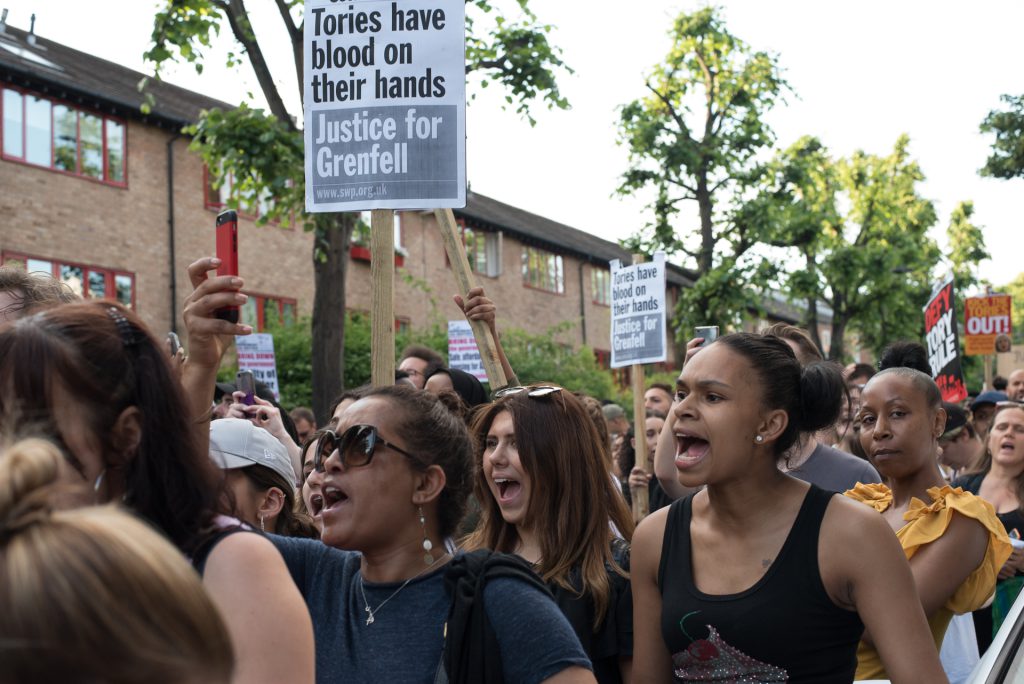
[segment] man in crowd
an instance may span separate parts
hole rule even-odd
[[[410,345],[404,349],[397,369],[405,372],[408,379],[418,389],[423,389],[425,385],[425,372],[429,365],[444,366],[444,360],[438,352],[421,345]]]
[[[1008,399],[1007,394],[998,391],[990,390],[980,393],[970,404],[971,415],[975,430],[982,441],[987,440],[996,409],[997,404]]]
[[[310,408],[300,406],[293,409],[289,414],[294,422],[299,439],[299,444],[303,444],[308,438],[317,428],[315,417]]]
[[[655,411],[666,417],[671,408],[674,393],[671,386],[664,383],[652,383],[644,395],[644,406],[647,411]]]
[[[1007,393],[1009,398],[1015,401],[1024,401],[1024,369],[1017,369],[1012,372],[1008,378]]]
[[[955,404],[944,402],[943,407],[948,415],[944,432],[939,439],[939,444],[941,451],[939,458],[940,467],[947,480],[951,481],[974,463],[981,452],[983,447],[974,428],[968,420],[967,411]]]
[[[623,437],[627,432],[630,426],[624,410],[621,406],[610,402],[602,407],[602,412],[607,425],[612,453],[616,453]]]

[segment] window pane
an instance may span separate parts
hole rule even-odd
[[[63,105],[54,105],[53,109],[54,127],[54,168],[73,172],[77,171],[77,111]]]
[[[51,106],[50,101],[32,96],[27,99],[26,106],[27,139],[26,160],[31,163],[51,167],[51,149],[52,145],[51,126]]]
[[[27,271],[30,273],[41,272],[51,276],[53,275],[53,267],[51,262],[47,261],[29,258],[27,261]]]
[[[115,275],[115,281],[116,295],[117,301],[126,306],[132,307],[132,277],[127,275]]]
[[[280,323],[280,313],[278,301],[270,298],[265,298],[262,300],[263,310],[263,319],[265,327]]]
[[[251,296],[240,308],[240,323],[244,325],[250,325],[255,331],[257,328],[257,297]]]
[[[124,158],[124,127],[119,123],[106,119],[107,153],[107,180],[114,182],[123,183],[125,179]]]
[[[60,270],[60,279],[68,285],[76,295],[83,296],[83,272],[81,268],[76,266],[61,265]]]
[[[106,297],[106,272],[89,269],[88,276],[89,296],[97,299]]]
[[[292,325],[295,321],[295,304],[286,302],[282,307],[282,316],[284,325]]]
[[[103,167],[102,118],[83,112],[80,117],[81,157],[81,174],[98,179],[102,179]]]
[[[3,95],[3,154],[19,157],[24,157],[23,140],[23,96],[15,91],[5,89]]]

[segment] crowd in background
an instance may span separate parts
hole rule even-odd
[[[414,345],[400,355],[394,385],[347,389],[323,417],[303,407],[282,407],[267,387],[217,382],[217,371],[233,337],[253,332],[217,313],[245,302],[242,278],[214,275],[218,260],[204,257],[188,268],[193,289],[183,308],[188,350],[172,352],[131,310],[110,301],[81,301],[53,278],[0,268],[0,622],[0,680],[139,682],[737,682],[964,681],[990,643],[1024,583],[1024,368],[960,404],[944,403],[920,344],[895,340],[873,365],[828,363],[806,332],[789,324],[688,342],[676,383],[648,386],[641,421],[631,422],[622,406],[532,377],[522,384],[501,349],[495,304],[478,288],[455,300],[466,316],[491,328],[509,385],[489,393],[473,375],[447,366],[440,352]],[[635,517],[632,497],[645,489],[650,513]]]

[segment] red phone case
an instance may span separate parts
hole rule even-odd
[[[216,255],[222,261],[217,270],[217,276],[232,275],[238,275],[238,234],[237,213],[232,210],[225,210],[218,215],[216,221]],[[239,323],[239,306],[231,306],[218,309],[216,317],[234,323]]]

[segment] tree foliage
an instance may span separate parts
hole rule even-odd
[[[622,106],[619,124],[620,141],[629,148],[629,164],[618,190],[622,195],[650,189],[656,193],[653,223],[629,243],[629,248],[650,252],[661,248],[672,254],[683,254],[696,284],[682,293],[677,311],[681,328],[710,321],[721,324],[736,322],[753,302],[745,284],[759,279],[765,265],[747,257],[748,250],[761,242],[761,224],[749,221],[750,216],[738,211],[741,199],[759,175],[758,156],[773,145],[774,135],[765,118],[787,89],[774,56],[754,50],[726,29],[716,9],[709,8],[677,17],[670,32],[673,46],[645,83],[650,95]],[[688,233],[676,228],[685,207],[695,206],[699,229]]]
[[[856,332],[862,345],[877,352],[894,339],[919,339],[923,331],[922,307],[926,302],[941,253],[927,232],[937,221],[933,204],[917,192],[924,175],[909,154],[909,138],[901,135],[890,154],[882,156],[857,151],[848,159],[834,159],[816,138],[805,137],[777,155],[769,167],[762,193],[745,208],[767,222],[772,243],[797,253],[799,266],[782,276],[783,287],[792,297],[807,302],[806,327],[815,335],[818,325],[817,301],[824,301],[832,309],[830,359],[845,360],[844,337],[848,330]]]
[[[992,152],[985,165],[980,171],[982,175],[1003,179],[1024,178],[1024,96],[1003,95],[1001,99],[1007,106],[1006,110],[991,110],[979,127],[982,133],[996,135],[992,147]]]
[[[1015,344],[1024,344],[1024,272],[1021,272],[1015,279],[998,290],[1011,295],[1012,301],[1012,306],[1011,317],[1013,325],[1013,332],[1012,336]]]

